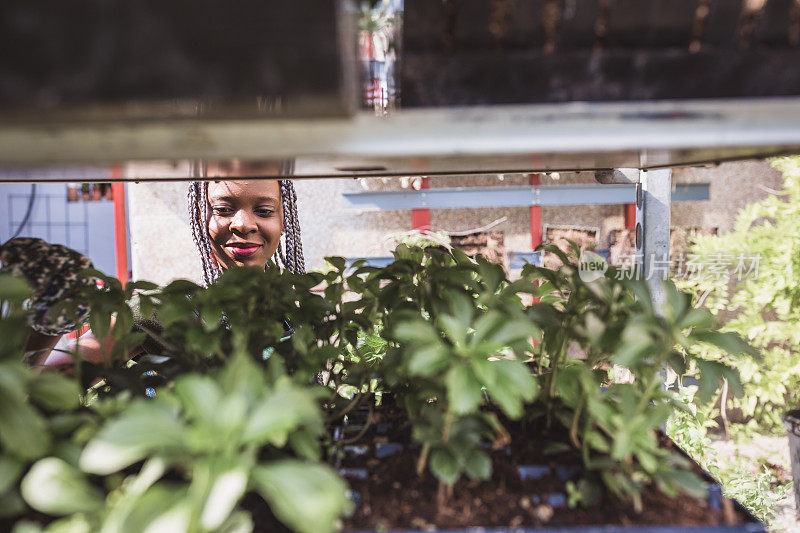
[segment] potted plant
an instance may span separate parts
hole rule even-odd
[[[666,307],[654,309],[645,285],[610,266],[602,278],[584,282],[572,260],[555,246],[548,249],[565,263],[558,271],[528,266],[519,280],[509,281],[500,266],[462,253],[400,245],[390,266],[379,269],[331,257],[329,272],[300,275],[246,268],[230,270],[208,289],[183,280],[161,288],[140,281],[123,287],[117,280],[90,272],[104,281],[102,291],[88,285],[84,296],[91,309],[89,323],[100,337],[110,332],[117,342],[109,361],[147,339],[149,353],[130,363],[95,367],[77,363],[75,378],[87,387],[101,377],[70,416],[80,416],[80,423],[66,424],[51,412],[44,416],[56,444],[24,462],[0,488],[15,491],[29,507],[15,514],[34,520],[39,512],[93,529],[170,523],[180,530],[274,530],[278,521],[296,530],[414,528],[484,526],[534,527],[597,524],[715,524],[732,530],[761,527],[735,508],[659,431],[677,402],[662,383],[665,366],[681,375],[690,364],[701,370],[701,392],[712,395],[723,376],[735,391],[738,375],[724,364],[702,360],[695,348],[710,343],[735,355],[751,350],[737,335],[716,332],[709,313],[692,308],[688,297],[668,283]],[[52,494],[77,494],[91,506],[49,505],[34,487],[52,487]],[[634,382],[614,383],[613,365],[629,368]],[[135,315],[158,318],[157,323],[133,319]]]

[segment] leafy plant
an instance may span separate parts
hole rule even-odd
[[[156,400],[134,399],[107,420],[82,451],[76,465],[55,457],[46,457],[36,462],[21,483],[23,498],[35,510],[55,516],[81,513],[90,530],[137,532],[169,522],[176,530],[199,531],[228,531],[236,525],[252,523],[248,513],[237,509],[238,502],[248,490],[261,494],[277,517],[297,531],[305,532],[332,530],[336,519],[347,507],[346,487],[333,470],[317,462],[320,457],[319,435],[322,431],[322,418],[312,389],[296,387],[284,373],[277,355],[270,363],[268,371],[261,370],[245,356],[234,356],[228,365],[208,375],[188,374],[177,379],[172,387],[160,390]],[[110,476],[122,474],[106,498],[102,491],[92,485],[89,475]]]
[[[702,358],[703,347],[712,346],[736,356],[753,351],[735,334],[717,332],[710,313],[690,308],[689,297],[668,284],[666,306],[656,309],[643,282],[618,278],[612,266],[600,280],[583,281],[569,256],[554,247],[548,249],[565,263],[558,272],[527,265],[520,280],[510,282],[501,267],[482,258],[471,259],[461,252],[399,245],[392,264],[380,269],[329,257],[329,272],[297,275],[272,269],[240,268],[227,271],[211,288],[180,280],[162,288],[142,282],[125,286],[95,271],[86,274],[103,280],[103,287],[87,286],[80,298],[91,306],[89,323],[118,342],[99,368],[77,360],[78,377],[90,391],[78,407],[79,387],[67,378],[55,378],[72,386],[66,421],[47,411],[36,415],[37,394],[14,393],[26,420],[40,418],[53,443],[24,459],[29,463],[0,463],[0,492],[20,493],[29,507],[59,520],[48,526],[119,532],[159,526],[191,531],[247,531],[253,522],[239,503],[246,493],[260,494],[276,517],[297,531],[330,530],[347,507],[344,483],[321,460],[337,442],[331,430],[364,406],[368,412],[362,435],[369,427],[375,403],[389,397],[405,411],[412,440],[420,445],[416,473],[438,479],[440,503],[445,501],[460,479],[486,480],[492,475],[492,463],[486,450],[510,443],[509,423],[543,424],[553,449],[580,457],[587,469],[585,478],[572,485],[571,503],[591,504],[601,483],[612,493],[640,508],[642,491],[654,485],[669,495],[704,490],[682,458],[659,446],[658,432],[674,407],[682,405],[663,385],[662,368],[671,367],[678,375],[695,366],[702,376],[701,394],[711,398],[724,378],[735,392],[739,377],[727,364]],[[26,296],[9,288],[10,302],[2,327],[11,329],[26,317],[19,304]],[[613,364],[629,368],[635,380],[617,384],[609,377]],[[17,362],[9,382],[35,383],[34,375]],[[19,453],[1,439],[3,458]],[[585,355],[580,358],[569,357],[574,345]]]
[[[75,382],[59,374],[34,374],[26,368],[21,359],[27,339],[27,313],[22,305],[33,292],[24,280],[0,273],[0,335],[4,340],[0,345],[0,518],[15,516],[24,512],[26,508],[19,492],[18,483],[30,463],[50,453],[69,453],[59,445],[58,437],[69,432],[71,423],[60,413],[78,408],[80,389]]]
[[[702,271],[679,282],[680,286],[692,294],[696,303],[725,318],[721,331],[741,333],[762,355],[762,360],[747,357],[731,359],[724,351],[711,347],[702,354],[703,360],[723,362],[737,368],[743,382],[744,394],[736,398],[725,397],[721,407],[741,410],[751,430],[783,431],[780,416],[789,408],[796,407],[800,383],[800,295],[800,206],[800,156],[775,159],[771,164],[783,172],[784,182],[780,193],[746,207],[738,214],[733,231],[725,235],[699,237],[691,249],[690,258],[697,264],[722,265],[723,271],[718,274]]]

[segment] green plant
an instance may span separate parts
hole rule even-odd
[[[695,263],[716,265],[724,270],[718,275],[712,272],[701,272],[678,282],[680,286],[694,295],[695,301],[717,315],[727,315],[721,330],[740,333],[762,353],[762,360],[745,357],[731,360],[723,351],[711,347],[702,354],[703,359],[724,362],[738,369],[743,382],[744,394],[734,399],[725,397],[720,402],[724,410],[730,408],[739,409],[747,420],[747,429],[756,430],[783,431],[780,418],[787,408],[796,407],[800,385],[800,311],[800,247],[800,158],[795,156],[773,160],[772,165],[783,172],[784,181],[781,193],[745,207],[738,215],[733,231],[725,235],[699,237],[691,249],[690,257]]]
[[[172,387],[161,389],[156,400],[135,399],[108,418],[81,451],[78,461],[71,463],[53,456],[37,460],[21,483],[22,495],[33,509],[56,516],[80,513],[89,530],[141,532],[160,523],[181,531],[228,531],[252,522],[248,512],[236,509],[239,501],[248,490],[261,494],[279,519],[299,532],[332,530],[337,517],[347,508],[346,487],[333,470],[317,462],[321,454],[318,436],[322,433],[322,420],[313,389],[297,387],[285,374],[278,356],[272,358],[266,370],[261,370],[249,358],[239,355],[218,371],[206,375],[190,374],[178,378]],[[108,495],[93,485],[88,475],[107,476]]]
[[[80,530],[141,531],[157,525],[188,531],[243,531],[252,526],[248,513],[236,507],[246,490],[261,494],[275,515],[298,532],[330,530],[347,507],[346,486],[331,468],[320,462],[323,413],[318,399],[328,394],[310,380],[288,375],[282,355],[273,352],[262,365],[264,347],[251,353],[249,343],[268,339],[278,345],[283,331],[269,312],[255,320],[234,304],[237,295],[245,300],[240,283],[250,280],[247,290],[258,284],[260,291],[250,302],[254,306],[272,286],[267,272],[234,270],[220,286],[237,286],[237,291],[208,292],[195,285],[180,281],[158,291],[142,283],[122,288],[117,280],[103,276],[104,288],[88,287],[83,295],[92,307],[89,321],[107,333],[114,319],[111,335],[123,342],[116,356],[124,354],[124,341],[136,334],[132,320],[134,301],[148,316],[157,309],[165,329],[157,337],[166,354],[142,363],[120,365],[109,353],[106,368],[95,368],[92,375],[106,378],[85,398],[91,407],[79,407],[80,391],[77,382],[57,373],[34,374],[19,362],[25,340],[25,314],[21,304],[29,294],[23,282],[6,276],[0,277],[0,296],[4,313],[0,328],[14,334],[15,345],[4,345],[0,376],[3,410],[0,414],[0,496],[7,516],[26,515],[28,507],[52,517],[62,517],[46,527],[54,531],[61,527]],[[133,399],[134,395],[142,396],[151,379],[146,373],[161,372],[156,399]],[[36,412],[38,402],[47,408],[68,411],[61,415]],[[147,288],[150,294],[133,295],[134,288]],[[24,521],[29,531],[40,526]],[[224,331],[218,340],[213,336],[220,328]],[[314,313],[313,305],[302,312]]]
[[[34,374],[27,369],[21,360],[27,338],[27,314],[22,304],[33,293],[25,281],[6,274],[0,274],[0,336],[4,339],[0,346],[0,518],[15,516],[25,512],[25,505],[19,492],[18,484],[23,474],[32,462],[50,453],[70,453],[59,443],[59,437],[72,431],[69,415],[61,414],[78,408],[81,390],[74,381],[57,374]]]
[[[330,530],[347,506],[344,483],[321,460],[327,447],[337,444],[328,430],[365,406],[368,414],[361,435],[368,429],[377,398],[389,396],[405,411],[413,441],[420,445],[417,475],[432,475],[440,482],[439,499],[444,503],[460,478],[488,479],[493,465],[485,449],[509,443],[508,424],[539,424],[550,451],[573,454],[586,465],[586,476],[572,485],[571,504],[592,504],[601,486],[640,509],[642,491],[654,485],[669,495],[704,490],[681,457],[659,446],[658,431],[679,401],[663,387],[662,368],[668,366],[680,375],[693,365],[703,376],[702,395],[712,397],[723,378],[736,390],[737,375],[728,365],[699,357],[703,346],[715,346],[735,356],[753,351],[735,334],[716,332],[710,313],[690,308],[689,297],[668,284],[666,306],[655,309],[643,281],[617,279],[613,267],[600,279],[584,282],[570,257],[554,247],[547,248],[565,263],[557,272],[528,265],[519,281],[510,282],[500,266],[459,252],[399,245],[392,264],[380,269],[329,257],[329,272],[297,275],[275,269],[241,268],[230,270],[208,289],[183,280],[161,288],[143,282],[126,286],[95,271],[86,274],[103,280],[103,288],[88,284],[79,299],[90,304],[89,322],[101,333],[110,333],[119,344],[100,368],[78,361],[75,366],[85,386],[96,380],[80,406],[68,404],[69,424],[48,413],[40,417],[53,427],[54,443],[6,478],[8,490],[19,491],[30,508],[60,520],[49,525],[120,532],[162,523],[187,531],[248,530],[251,521],[239,502],[248,491],[260,494],[277,517],[296,531]],[[2,321],[4,329],[25,319],[21,292]],[[608,376],[614,364],[629,368],[636,379],[631,383],[614,383]],[[135,362],[125,360],[124,355],[146,336],[148,340]],[[585,357],[568,357],[571,345],[579,346]],[[21,367],[23,382],[31,383],[31,372]],[[21,397],[22,405],[33,406],[34,396]],[[146,389],[155,387],[155,399],[144,398]],[[136,323],[136,314],[153,322]]]

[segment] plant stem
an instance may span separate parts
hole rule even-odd
[[[725,440],[730,440],[729,426],[726,408],[728,391],[728,379],[723,379],[720,403],[720,413],[723,424],[724,434]]]
[[[416,472],[419,477],[423,475],[429,454],[430,450],[430,443],[424,443],[419,457],[417,461],[416,468]]]
[[[585,395],[586,394],[582,393],[576,410],[574,415],[570,430],[570,438],[573,444],[577,449],[581,450],[581,444],[579,440],[577,435],[578,425],[580,418],[581,413],[585,399]]]
[[[369,410],[367,418],[363,428],[352,438],[340,441],[340,445],[348,445],[356,442],[361,439],[369,428],[371,424],[373,416],[373,409],[372,404],[369,404]]]

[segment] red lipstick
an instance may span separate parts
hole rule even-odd
[[[236,258],[246,258],[251,256],[255,254],[259,249],[261,245],[249,243],[232,243],[225,246],[232,254]]]

